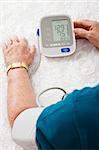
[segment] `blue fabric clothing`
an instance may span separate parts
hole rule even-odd
[[[88,87],[81,90],[76,90],[67,96],[64,100],[57,103],[46,108],[41,114],[37,122],[36,129],[36,140],[38,147],[39,150],[66,150],[74,150],[72,149],[81,150],[86,150],[88,149],[99,150],[99,84],[98,86],[91,88]]]

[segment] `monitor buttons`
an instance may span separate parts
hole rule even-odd
[[[68,45],[70,45],[70,42],[65,43]]]
[[[50,47],[53,47],[53,44],[50,44]]]
[[[61,52],[64,53],[70,52],[70,48],[61,48]]]
[[[64,46],[64,43],[61,43],[62,46]]]
[[[57,43],[54,43],[54,46],[58,46]]]
[[[60,46],[62,44],[58,43],[57,42],[57,46]]]
[[[60,43],[53,43],[53,46],[57,47],[60,46]]]
[[[47,47],[50,45],[46,44],[46,48]]]

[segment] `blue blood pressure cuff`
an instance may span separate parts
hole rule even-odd
[[[36,125],[36,140],[38,147],[38,149],[47,150],[51,150],[53,149],[60,150],[66,149],[64,150],[77,149],[99,149],[99,86],[97,86],[93,88],[85,88],[81,90],[76,90],[67,96],[64,100],[59,102],[44,109],[39,118]]]

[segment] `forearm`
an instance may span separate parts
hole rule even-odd
[[[37,107],[37,105],[35,100],[35,98],[36,100],[35,95],[32,89],[31,83],[27,72],[24,68],[20,68],[18,69],[10,70],[8,74],[8,98],[7,96],[8,104],[8,114],[10,125],[13,126],[13,123],[15,119],[23,110],[33,107]]]

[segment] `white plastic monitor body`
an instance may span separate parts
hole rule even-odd
[[[39,44],[38,42],[40,50],[43,55],[49,57],[61,57],[68,56],[74,53],[76,48],[76,45],[74,31],[74,26],[72,21],[70,17],[66,15],[61,15],[57,16],[50,16],[42,18],[40,24],[40,28],[38,32],[39,38]],[[61,40],[59,38],[59,32],[58,35],[56,30],[55,32],[55,27],[60,27],[62,24],[64,28],[63,35],[64,34],[69,37],[68,38],[68,41],[65,41],[67,40],[65,36],[65,38],[66,40]],[[67,33],[65,31],[67,30],[68,34],[70,35],[66,35]],[[67,26],[67,27],[65,25],[66,22]],[[62,31],[61,29],[60,33]],[[66,28],[67,28],[68,29],[64,29]]]

